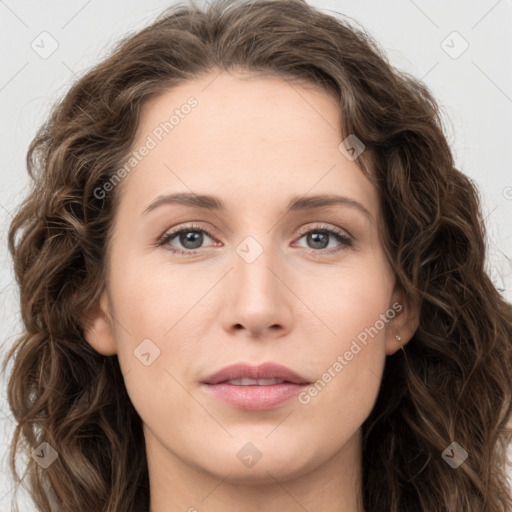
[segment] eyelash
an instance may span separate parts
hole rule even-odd
[[[322,225],[319,225],[312,228],[308,229],[301,233],[299,240],[305,235],[312,232],[317,233],[321,233],[330,235],[336,239],[342,246],[334,249],[309,249],[308,252],[315,256],[329,255],[337,253],[346,248],[354,247],[351,239],[340,231],[334,229],[330,227]],[[178,235],[182,233],[195,232],[204,232],[208,237],[213,238],[213,236],[208,230],[196,225],[189,225],[167,232],[161,237],[159,239],[155,245],[158,247],[166,245]],[[194,250],[168,249],[174,254],[178,254],[186,256],[194,256],[201,249]]]

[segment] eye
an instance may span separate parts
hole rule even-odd
[[[200,249],[204,239],[204,233],[210,239],[212,235],[205,229],[195,225],[191,225],[170,231],[164,234],[157,244],[159,246],[170,245],[172,240],[177,239],[186,250],[170,248],[173,254],[190,255],[196,254],[196,249]]]
[[[172,254],[177,254],[189,256],[196,254],[204,242],[205,236],[212,239],[213,235],[209,231],[199,226],[191,225],[168,231],[157,241],[156,246],[170,246]],[[314,255],[325,255],[339,252],[345,248],[353,246],[352,239],[342,231],[326,226],[317,226],[306,230],[302,229],[300,240],[305,237],[307,242],[313,246],[308,252]],[[182,248],[173,248],[171,242],[176,239],[181,244]],[[338,241],[338,246],[328,248],[330,240]]]
[[[305,237],[308,244],[312,244],[313,248],[307,251],[314,255],[321,255],[337,253],[345,248],[353,246],[352,239],[345,233],[336,229],[326,226],[316,226],[312,228],[311,227],[303,233],[299,240]],[[329,239],[337,241],[339,245],[333,248],[327,249],[329,245]]]

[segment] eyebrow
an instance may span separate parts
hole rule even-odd
[[[373,220],[369,210],[361,203],[353,199],[343,196],[331,194],[319,194],[321,195],[295,196],[291,198],[286,208],[287,212],[303,211],[335,205],[342,205],[352,207],[363,213],[371,222]],[[158,196],[152,203],[151,202],[141,214],[145,215],[163,205],[176,204],[219,211],[226,211],[225,205],[221,199],[212,195],[189,193],[184,192]]]

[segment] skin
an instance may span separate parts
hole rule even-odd
[[[96,308],[88,314],[87,342],[102,355],[117,354],[129,395],[143,422],[150,478],[151,512],[185,511],[290,512],[309,510],[361,512],[361,426],[375,404],[386,359],[408,341],[417,327],[417,316],[395,289],[395,280],[381,245],[382,218],[377,191],[357,166],[340,152],[340,110],[334,98],[321,90],[274,78],[224,73],[211,74],[168,90],[145,106],[134,147],[139,148],[156,127],[193,95],[199,103],[137,166],[120,184],[121,203],[114,224],[108,285]],[[289,367],[313,383],[319,379],[365,328],[369,328],[398,301],[404,307],[306,405],[294,398],[273,410],[257,412],[237,409],[206,393],[200,380],[229,364],[242,361],[254,365],[271,360]],[[227,204],[224,212],[173,204],[164,205],[142,215],[147,206],[163,193],[190,192],[216,195]],[[335,192],[359,202],[370,212],[371,219],[352,206],[342,205],[285,213],[290,197]],[[190,252],[195,245],[177,236],[165,246],[154,245],[165,232],[193,224],[210,232],[192,257],[172,253],[171,248]],[[305,234],[321,225],[337,229],[354,242],[347,247],[329,235],[323,245]],[[250,264],[236,250],[248,235],[254,238],[264,251]],[[133,353],[145,338],[161,351],[147,367]],[[242,463],[236,453],[250,441],[262,455],[251,468]]]

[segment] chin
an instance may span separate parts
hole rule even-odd
[[[275,483],[276,479],[280,481],[289,480],[307,473],[316,465],[314,461],[304,453],[303,447],[282,444],[276,446],[264,445],[263,439],[261,443],[246,441],[237,444],[237,448],[227,447],[222,453],[210,452],[211,459],[200,464],[205,470],[221,478],[228,476],[230,482],[240,484],[264,484]]]

